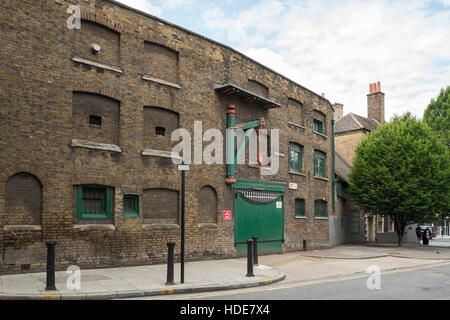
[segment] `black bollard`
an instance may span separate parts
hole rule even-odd
[[[175,243],[173,242],[169,242],[167,243],[168,249],[168,254],[167,273],[167,280],[166,285],[173,285],[174,283],[174,249]]]
[[[247,277],[254,277],[253,270],[253,240],[247,240],[248,251],[247,252]]]
[[[257,241],[258,237],[256,236],[254,236],[252,237],[253,241],[253,263],[254,265],[258,265],[258,250]]]
[[[306,239],[303,239],[303,251],[307,251],[307,244]]]
[[[45,290],[49,291],[52,290],[57,290],[55,286],[55,250],[56,242],[46,242],[47,250],[47,269],[46,286]]]

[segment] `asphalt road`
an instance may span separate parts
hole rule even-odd
[[[369,275],[365,273],[355,274],[346,276],[329,278],[320,280],[285,284],[281,283],[265,287],[254,288],[222,292],[215,292],[172,296],[163,298],[170,300],[256,300],[450,300],[450,262],[446,261],[433,266],[422,266],[382,272],[380,276],[380,289],[368,289],[367,284]]]

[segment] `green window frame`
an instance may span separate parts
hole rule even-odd
[[[300,145],[296,143],[289,143],[289,171],[292,171],[300,173],[303,171],[302,166],[303,146]]]
[[[139,195],[124,195],[123,198],[123,216],[130,217],[139,217]]]
[[[323,122],[316,119],[315,118],[313,123],[314,125],[314,132],[322,134],[324,134],[323,126]]]
[[[315,217],[325,218],[328,217],[327,212],[327,202],[323,200],[315,200]]]
[[[314,176],[318,177],[322,177],[325,178],[326,174],[326,169],[325,171],[326,163],[326,156],[324,153],[316,151],[314,154]]]
[[[305,208],[305,201],[304,199],[296,198],[295,201],[295,217],[306,217]]]
[[[111,209],[112,189],[113,188],[99,185],[79,185],[77,188],[77,215],[78,219],[109,219],[111,216]]]

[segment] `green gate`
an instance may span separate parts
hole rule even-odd
[[[245,189],[235,189],[235,241],[238,255],[247,255],[247,246],[244,242],[254,236],[258,236],[258,253],[281,253],[284,234],[284,211],[283,192]]]

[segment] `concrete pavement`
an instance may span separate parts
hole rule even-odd
[[[442,246],[426,246],[414,244],[405,244],[401,247],[391,245],[369,244],[361,244],[357,245],[343,245],[329,249],[318,250],[314,250],[298,253],[304,256],[332,259],[369,259],[385,257],[391,257],[415,259],[440,260],[450,260],[450,248]]]
[[[270,267],[261,265],[254,268],[255,277],[246,277],[247,269],[247,258],[190,262],[185,262],[185,283],[180,285],[180,264],[175,264],[175,285],[165,285],[167,274],[167,265],[158,265],[102,269],[81,270],[81,290],[74,290],[68,289],[66,284],[68,279],[71,275],[64,271],[56,272],[56,285],[57,291],[45,291],[46,273],[32,273],[0,276],[0,299],[39,300],[84,300],[89,299],[98,300],[174,294],[236,289],[267,285],[284,279],[285,273]]]

